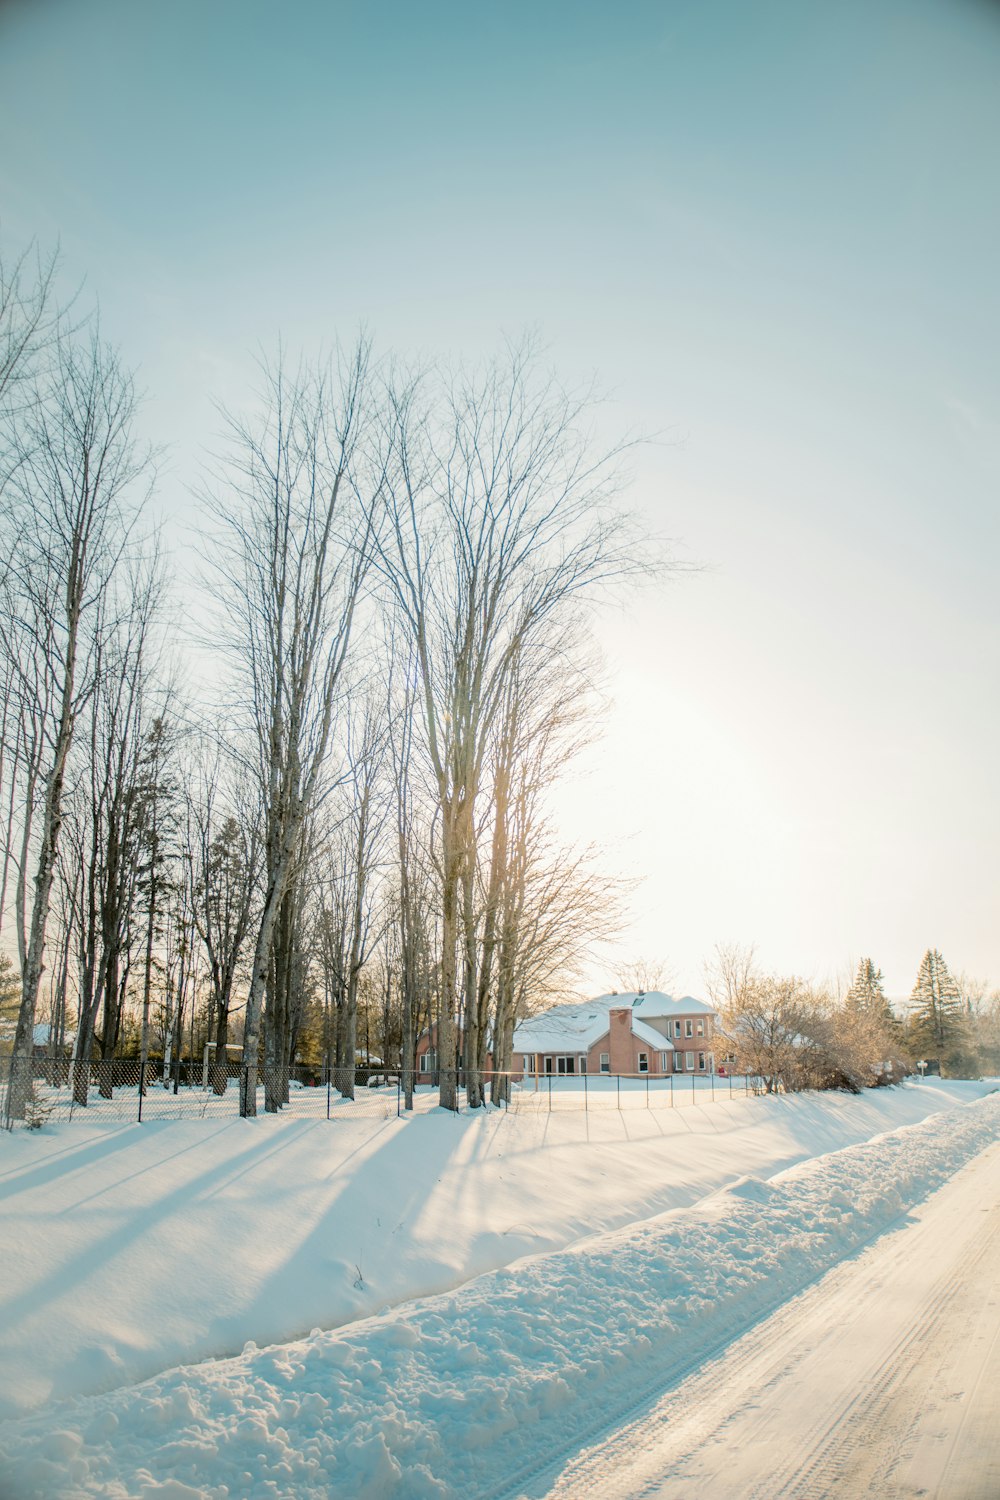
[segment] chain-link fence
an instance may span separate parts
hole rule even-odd
[[[615,1074],[599,1073],[510,1075],[515,1082],[510,1094],[512,1110],[541,1112],[670,1109],[713,1104],[767,1092],[764,1080],[752,1075],[719,1074],[707,1072],[656,1074],[651,1073]]]
[[[314,1119],[387,1119],[438,1107],[442,1097],[460,1111],[477,1101],[517,1113],[668,1109],[711,1104],[764,1092],[762,1080],[744,1075],[567,1074],[483,1073],[479,1087],[470,1093],[461,1070],[407,1071],[378,1064],[328,1070],[318,1067],[271,1068],[265,1064],[258,1069],[255,1113]],[[34,1127],[79,1118],[117,1122],[239,1117],[242,1096],[250,1092],[248,1076],[238,1059],[217,1064],[207,1059],[178,1061],[165,1073],[159,1060],[115,1059],[79,1063],[68,1059],[34,1058],[28,1071],[12,1075],[10,1058],[0,1060],[0,1110],[4,1124]]]
[[[33,1059],[30,1080],[13,1073],[10,1058],[0,1060],[0,1115],[7,1126],[22,1123],[33,1126],[79,1118],[117,1122],[239,1117],[244,1073],[238,1061],[219,1065],[183,1059],[164,1074],[162,1063],[152,1060],[144,1066],[136,1059],[116,1059],[83,1063],[62,1059]],[[384,1119],[402,1112],[400,1074],[366,1067],[336,1071],[328,1080],[321,1069],[302,1067],[277,1069],[263,1065],[257,1070],[256,1113],[275,1112],[314,1120],[348,1117]],[[429,1097],[431,1087],[426,1082],[420,1093]]]

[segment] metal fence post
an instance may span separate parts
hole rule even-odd
[[[142,1122],[142,1110],[144,1090],[146,1064],[144,1059],[140,1061],[139,1078],[138,1117],[138,1123]]]
[[[587,1074],[585,1070],[583,1075],[585,1103],[585,1113],[588,1113],[588,1087]]]
[[[621,1074],[616,1075],[616,1098],[617,1108],[619,1112],[621,1111],[620,1096],[620,1092]]]
[[[711,1101],[714,1102],[715,1096],[714,1081],[715,1077],[714,1070],[710,1073],[711,1085]]]
[[[548,1112],[551,1113],[552,1105],[552,1076],[551,1073],[547,1075],[548,1079]]]
[[[696,1075],[692,1072],[691,1084],[692,1082],[692,1103],[695,1104],[695,1095]]]
[[[674,1075],[672,1072],[669,1076],[670,1092],[670,1108],[674,1109]]]
[[[326,1094],[326,1117],[329,1122],[331,1116],[331,1080],[328,1069],[328,1074]]]
[[[401,1071],[397,1075],[397,1118],[401,1118],[401,1096],[402,1082]]]
[[[645,1106],[648,1111],[649,1107],[649,1073],[647,1072],[645,1081],[646,1085],[646,1102]]]

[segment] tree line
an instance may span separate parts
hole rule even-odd
[[[357,1063],[402,1066],[410,1108],[418,1039],[432,1037],[431,1070],[442,1104],[454,1108],[460,1079],[472,1108],[506,1096],[516,1020],[567,990],[594,948],[617,931],[625,889],[600,871],[593,850],[565,847],[549,814],[549,792],[595,730],[597,673],[587,625],[594,602],[663,567],[621,502],[627,444],[609,448],[595,440],[591,402],[558,386],[528,348],[512,347],[477,369],[413,368],[376,356],[366,337],[322,360],[265,359],[243,409],[223,414],[220,450],[204,470],[198,589],[179,590],[167,570],[154,513],[158,455],[141,441],[136,383],[92,316],[57,301],[57,261],[31,253],[0,265],[0,916],[18,959],[0,971],[0,1019],[11,1049],[7,1123],[25,1114],[39,1020],[50,1054],[71,1053],[76,1102],[116,1087],[112,1060],[128,1053],[165,1075],[209,1048],[216,1091],[238,1073],[242,1114],[282,1108],[299,1057],[353,1095]],[[859,1086],[926,1062],[946,1073],[999,1065],[996,996],[955,985],[939,953],[927,953],[908,1019],[895,1017],[870,959],[841,999],[803,981],[761,973],[751,950],[720,947],[708,978],[736,1064],[784,1086]]]
[[[768,1093],[777,1089],[842,1088],[853,1090],[892,1082],[917,1071],[952,1077],[970,1077],[1000,1072],[1000,991],[963,975],[953,976],[939,950],[927,949],[904,1011],[900,1014],[886,996],[882,973],[870,957],[862,958],[843,995],[798,977],[766,973],[759,964],[752,946],[719,945],[706,971],[708,990],[721,1015],[717,1048],[726,1048],[733,1067],[760,1076]]]
[[[158,455],[141,442],[136,384],[94,317],[57,303],[57,262],[32,253],[0,265],[0,919],[16,933],[19,982],[6,1107],[9,1121],[25,1114],[39,1016],[53,1050],[71,1049],[77,1103],[115,1086],[108,1062],[130,1045],[168,1072],[197,1030],[214,1052],[213,1087],[225,1091],[228,1055],[238,1055],[242,1114],[287,1102],[290,1070],[307,1038],[345,1095],[354,1092],[360,1003],[412,1083],[417,1037],[431,1030],[441,1104],[454,1106],[459,1075],[473,1108],[506,1091],[515,1020],[571,976],[618,921],[620,886],[599,872],[592,851],[564,848],[548,813],[549,790],[593,731],[595,673],[586,617],[596,600],[653,569],[649,546],[620,503],[624,453],[595,441],[590,400],[564,391],[527,347],[510,347],[485,367],[409,369],[376,355],[366,337],[322,360],[264,359],[244,410],[223,414],[223,440],[202,484],[200,611],[170,582],[153,515]],[[198,616],[184,633],[179,612]]]

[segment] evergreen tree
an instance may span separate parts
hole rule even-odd
[[[895,1024],[895,1018],[884,991],[883,976],[870,958],[863,958],[860,962],[855,976],[845,998],[845,1005],[850,1010],[860,1011],[871,1017]]]
[[[0,952],[0,1057],[8,1056],[11,1050],[20,1002],[21,987],[20,976],[8,953]]]
[[[965,1011],[958,985],[951,975],[939,950],[928,950],[922,960],[915,985],[910,997],[910,1015],[909,1034],[913,1047],[929,1061],[936,1061],[942,1073],[954,1075],[967,1072],[971,1066]]]
[[[896,1081],[911,1070],[902,1025],[885,994],[882,974],[870,958],[863,958],[845,998],[843,1009],[843,1023],[851,1034],[854,1055],[865,1060],[869,1076],[879,1085]]]

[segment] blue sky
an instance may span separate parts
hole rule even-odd
[[[384,348],[478,357],[527,327],[537,329],[553,364],[570,380],[594,375],[609,394],[602,426],[664,434],[638,458],[632,498],[704,573],[636,596],[598,622],[615,700],[606,738],[562,808],[569,830],[608,843],[611,862],[645,878],[622,950],[667,956],[691,988],[713,940],[756,941],[767,964],[823,976],[870,952],[899,994],[908,991],[925,946],[940,945],[950,963],[1000,981],[996,933],[1000,807],[994,775],[1000,630],[996,608],[1000,191],[1000,8],[971,0],[793,0],[470,6],[103,0],[11,0],[0,9],[0,231],[6,244],[61,239],[67,276],[100,300],[105,327],[141,371],[149,432],[172,449],[161,489],[181,567],[198,512],[190,490],[218,424],[212,401],[241,399],[257,346],[313,344],[366,323]]]

